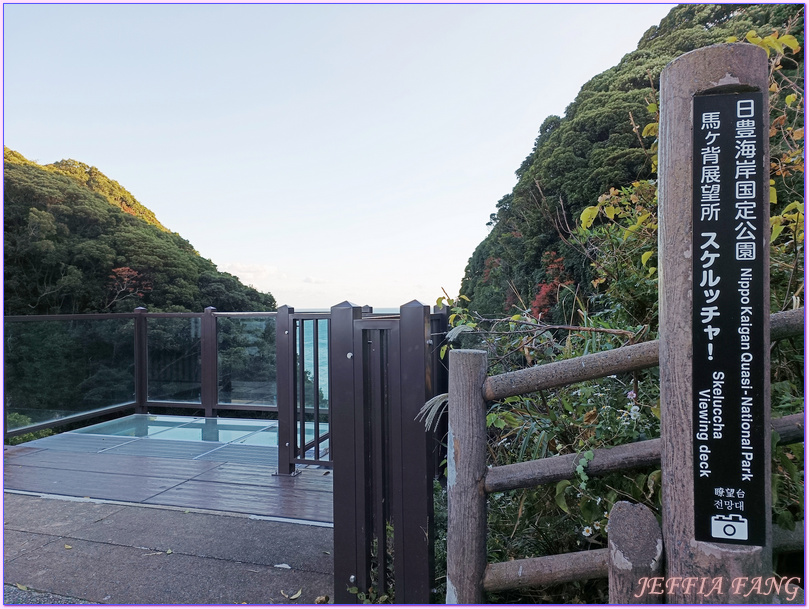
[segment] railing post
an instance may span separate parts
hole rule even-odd
[[[644,505],[621,501],[614,504],[609,516],[609,567],[608,583],[610,604],[656,604],[661,602],[664,588],[662,583],[663,551],[663,541],[660,526],[655,516],[649,508]]]
[[[335,603],[357,603],[357,597],[347,592],[349,587],[355,586],[366,592],[369,566],[366,538],[370,533],[366,528],[365,500],[364,439],[355,437],[355,391],[362,391],[355,387],[354,363],[360,354],[355,354],[354,337],[354,321],[362,318],[362,309],[346,301],[331,308],[329,343],[329,396],[332,414],[330,447],[333,462],[334,580]]]
[[[294,329],[291,316],[294,312],[294,308],[284,305],[277,309],[276,322],[276,365],[277,387],[278,425],[278,475],[294,475],[296,468],[294,461],[294,448],[289,441],[295,425],[296,380],[295,375],[295,344]]]
[[[449,355],[449,423],[447,491],[448,497],[447,557],[447,604],[477,604],[482,602],[482,583],[486,565],[487,520],[484,481],[486,470],[486,404],[482,396],[482,389],[487,370],[487,355],[485,351],[467,350],[452,350]]]
[[[205,417],[215,417],[215,406],[218,400],[217,344],[215,311],[215,307],[208,307],[204,309],[201,322],[201,401]]]
[[[136,315],[134,319],[134,359],[135,393],[136,412],[144,415],[147,411],[146,405],[148,398],[148,334],[146,313],[147,309],[143,307],[138,307],[133,311]]]
[[[449,311],[447,306],[441,307],[435,306],[431,317],[430,336],[430,358],[432,370],[431,374],[432,386],[430,394],[432,396],[447,392],[448,380],[448,357],[441,358],[441,350],[446,344],[446,334],[448,330],[448,321]],[[433,462],[434,476],[443,476],[444,464],[447,454],[445,443],[448,431],[447,418],[443,416],[436,427],[431,433],[434,439]]]
[[[751,43],[711,46],[685,54],[669,64],[661,74],[660,165],[659,176],[660,346],[663,530],[666,559],[667,603],[687,604],[704,602],[741,603],[768,602],[743,582],[771,574],[771,526],[769,388],[768,200],[769,188],[768,123],[768,69],[765,51]],[[751,542],[741,528],[723,539],[712,528],[718,517],[719,522],[749,518]],[[743,294],[740,284],[747,267],[763,266],[763,287]],[[705,587],[672,584],[692,578],[721,587],[721,593],[705,597]],[[753,417],[752,439],[758,448],[744,451],[740,430],[752,428],[745,416]],[[747,356],[755,358],[747,374],[761,375],[748,394],[743,363]],[[740,342],[740,337],[758,332],[760,346]],[[745,400],[757,393],[756,404],[745,414]],[[706,392],[704,425],[700,413],[702,392]],[[733,495],[729,508],[725,502],[727,488]],[[743,452],[752,455],[745,466]],[[751,545],[754,526],[757,545]],[[745,498],[736,494],[746,487]]]
[[[406,604],[429,604],[434,575],[433,476],[433,457],[434,443],[432,435],[425,430],[423,422],[416,420],[418,412],[433,395],[433,383],[430,357],[430,311],[428,306],[414,300],[400,307],[399,334],[400,355],[399,384],[401,394],[399,420],[392,419],[391,433],[394,437],[390,449],[399,453],[391,456],[391,462],[401,470],[397,472],[394,468],[391,490],[396,505],[392,506],[391,513],[400,516],[398,523],[394,517],[394,554],[396,593],[395,602]]]

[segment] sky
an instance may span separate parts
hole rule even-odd
[[[128,190],[168,228],[181,235],[218,267],[297,310],[326,308],[343,301],[389,309],[416,299],[431,306],[444,292],[457,297],[468,259],[487,234],[490,213],[516,183],[515,171],[531,152],[540,125],[549,114],[563,115],[583,84],[633,51],[644,32],[664,17],[674,4],[409,4],[3,4],[3,144],[42,165],[69,158],[94,166]]]

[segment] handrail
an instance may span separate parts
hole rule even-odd
[[[498,591],[524,587],[547,585],[582,580],[604,578],[608,574],[609,548],[521,559],[505,562],[487,564],[483,581],[483,589],[487,591]]]
[[[485,591],[498,591],[526,587],[530,587],[591,579],[599,579],[607,577],[609,568],[609,548],[598,549],[540,557],[533,557],[497,563],[490,563],[486,566],[482,586]],[[804,533],[804,522],[798,522],[792,531],[773,525],[773,549],[778,552],[799,551],[803,549]]]
[[[645,342],[619,348],[488,377],[484,382],[483,391],[484,398],[488,401],[496,401],[504,398],[569,384],[652,367],[659,365],[659,340]],[[804,307],[790,311],[775,313],[770,316],[771,330],[771,342],[803,333]]]
[[[485,381],[483,389],[484,400],[496,401],[504,398],[583,381],[600,378],[614,374],[629,372],[657,366],[659,361],[659,344],[656,340],[546,364],[489,377]]]
[[[486,472],[484,483],[484,492],[489,493],[532,487],[572,478],[581,455],[569,454],[493,467]],[[622,469],[629,469],[660,464],[662,442],[660,438],[612,447],[593,450],[593,458],[588,464],[586,473],[590,476],[598,476]],[[772,429],[779,433],[779,446],[802,441],[804,437],[803,421],[804,417],[803,412],[771,420]]]
[[[31,322],[54,321],[71,321],[94,320],[123,319],[134,319],[138,313],[89,313],[87,314],[59,314],[37,315],[18,315],[4,316],[4,322]]]

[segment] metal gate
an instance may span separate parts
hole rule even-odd
[[[382,315],[347,302],[332,307],[329,313],[298,313],[286,306],[278,309],[276,330],[279,428],[278,474],[294,475],[299,464],[333,467],[335,603],[352,603],[358,600],[349,587],[367,593],[372,586],[377,595],[394,593],[396,603],[429,603],[434,576],[433,537],[433,481],[446,453],[439,441],[445,432],[428,433],[416,415],[428,399],[447,390],[447,369],[438,356],[447,330],[446,308],[431,314],[429,307],[414,300],[401,307],[398,314]]]
[[[415,301],[402,306],[398,316],[363,316],[362,309],[346,302],[331,308],[331,392],[334,480],[334,531],[335,603],[356,603],[358,598],[347,590],[353,587],[366,593],[372,585],[377,595],[390,594],[395,583],[395,603],[429,603],[434,573],[433,542],[433,480],[441,456],[438,442],[415,417],[426,401],[446,388],[446,377],[437,355],[446,330],[446,313],[431,314],[428,307]]]
[[[278,309],[276,321],[276,354],[279,452],[278,457],[278,475],[295,475],[297,465],[316,465],[331,467],[331,403],[329,399],[329,376],[328,344],[330,317],[329,313],[296,313],[292,307],[283,306]]]

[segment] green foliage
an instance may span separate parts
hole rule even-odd
[[[150,224],[155,226],[164,231],[169,232],[156,218],[153,212],[141,204],[125,189],[117,182],[108,178],[96,168],[74,160],[68,159],[44,166],[46,170],[69,177],[90,190],[103,196],[112,205],[116,206],[126,213],[139,218]]]
[[[387,594],[378,595],[374,587],[370,587],[367,592],[361,591],[355,586],[347,588],[349,593],[356,595],[358,604],[392,604],[393,602]]]
[[[16,445],[52,435],[53,431],[50,429],[45,429],[12,437],[7,440],[8,445]],[[31,418],[16,412],[9,412],[6,416],[6,425],[9,430],[22,428],[33,424]]]
[[[446,538],[448,518],[447,490],[437,479],[433,481],[433,507],[434,537],[435,575],[435,584],[431,594],[431,603],[444,605],[446,598],[447,539]]]
[[[131,311],[138,306],[145,306],[151,311],[201,311],[209,305],[223,311],[267,311],[276,309],[275,298],[240,283],[233,275],[218,271],[213,263],[200,257],[189,243],[177,234],[169,232],[156,221],[153,215],[116,182],[110,180],[96,169],[74,161],[64,161],[43,167],[26,160],[18,153],[4,148],[4,277],[5,311],[9,314],[85,313]]]
[[[371,584],[367,591],[361,590],[356,586],[348,587],[348,592],[357,596],[358,604],[395,604],[395,590],[392,585],[385,593],[379,594],[379,569],[385,569],[387,582],[394,582],[394,576],[393,550],[394,544],[394,528],[391,523],[386,522],[386,539],[381,541],[375,537],[371,553],[371,571],[370,576]]]
[[[773,520],[776,525],[788,530],[794,530],[796,521],[804,521],[804,491],[803,480],[804,444],[800,443],[784,446],[777,446],[778,433],[773,432],[772,488]]]
[[[771,228],[771,310],[783,310],[800,305],[804,288],[804,159],[805,155],[804,124],[804,87],[802,51],[797,40],[789,31],[803,32],[802,14],[801,19],[793,18],[780,36],[778,31],[765,32],[763,37],[751,30],[745,37],[749,42],[764,47],[770,58],[770,98],[771,122],[770,126]]]
[[[471,308],[485,315],[512,314],[516,302],[530,303],[551,291],[543,256],[552,251],[565,267],[560,275],[572,281],[583,300],[602,292],[590,283],[601,276],[583,250],[567,238],[575,229],[575,219],[603,193],[655,177],[656,160],[659,75],[664,66],[683,53],[736,36],[742,38],[752,30],[770,50],[774,81],[778,83],[771,95],[779,97],[781,110],[773,110],[773,125],[780,130],[771,140],[772,161],[780,166],[773,172],[780,206],[803,201],[803,128],[802,57],[803,5],[733,5],[699,4],[676,6],[660,23],[646,31],[636,50],[626,55],[619,64],[587,81],[563,117],[551,116],[542,122],[533,150],[517,170],[518,182],[513,191],[502,198],[488,223],[493,229],[471,256],[459,291],[471,298]],[[570,318],[570,307],[562,301],[546,315],[558,323]],[[786,283],[791,275],[793,293],[801,287],[797,271],[783,269]],[[802,224],[797,207],[792,209],[795,220],[774,221],[794,228]],[[640,311],[631,314],[641,321],[648,313]],[[791,250],[787,264],[796,260],[796,252]],[[641,308],[654,315],[647,301]]]
[[[578,247],[591,262],[594,278],[591,282],[596,302],[606,299],[610,304],[613,321],[630,325],[644,325],[656,333],[658,312],[657,251],[657,198],[656,181],[649,180],[618,189],[613,188],[598,199],[598,204],[583,209],[577,229],[568,237],[569,243]]]

